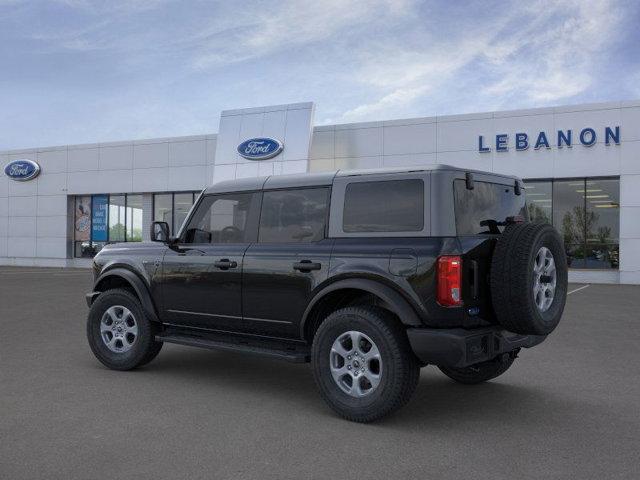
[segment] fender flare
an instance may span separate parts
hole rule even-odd
[[[303,315],[301,323],[301,333],[304,339],[304,334],[308,318],[314,307],[328,294],[335,291],[343,289],[356,289],[365,291],[374,295],[383,300],[398,317],[403,324],[413,326],[423,326],[423,324],[413,308],[408,301],[402,295],[392,288],[379,282],[373,280],[356,278],[337,281],[327,286],[318,292],[309,303]]]
[[[155,307],[148,289],[143,280],[134,272],[125,268],[119,267],[105,271],[97,278],[94,284],[94,290],[98,291],[97,286],[104,280],[110,277],[118,277],[124,280],[131,285],[139,299],[145,312],[149,316],[152,321],[159,322],[159,319]]]

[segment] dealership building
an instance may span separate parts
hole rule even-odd
[[[149,225],[155,220],[167,220],[173,232],[177,231],[201,189],[215,182],[236,178],[351,169],[394,167],[416,167],[439,164],[520,176],[525,180],[530,214],[535,219],[553,223],[563,236],[570,264],[570,281],[640,284],[640,100],[609,103],[315,126],[313,102],[222,111],[217,134],[24,149],[0,152],[0,265],[89,267],[92,256],[108,243],[148,240]]]

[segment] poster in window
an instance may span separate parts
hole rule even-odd
[[[93,242],[106,242],[108,239],[107,210],[108,211],[108,195],[94,195],[92,202],[92,221],[91,234]]]
[[[75,211],[75,228],[74,237],[76,241],[90,241],[91,217],[91,196],[81,196],[76,198]]]

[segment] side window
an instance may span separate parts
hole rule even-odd
[[[241,194],[234,194],[212,195],[204,197],[190,220],[185,232],[184,242],[197,244],[208,243],[218,244],[223,243],[246,243],[255,241],[255,224],[259,207],[259,195],[254,193],[243,193]]]
[[[343,222],[343,231],[348,233],[363,232],[411,232],[423,230],[425,202],[424,197],[424,182],[420,179],[407,179],[403,180],[397,180],[366,182],[356,182],[348,184],[345,191]]]
[[[297,242],[311,242],[321,240],[324,236],[329,198],[329,188],[311,188],[276,191],[268,191],[263,194],[262,208],[259,231],[259,242],[270,243]]]

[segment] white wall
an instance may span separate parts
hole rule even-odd
[[[573,271],[572,280],[640,283],[640,100],[602,104],[421,118],[313,127],[314,103],[295,104],[226,111],[221,115],[219,134],[0,152],[0,166],[16,159],[27,158],[36,160],[42,167],[42,174],[33,181],[15,182],[0,174],[0,264],[37,264],[72,265],[77,261],[69,258],[72,222],[68,216],[72,211],[67,205],[67,196],[78,194],[114,193],[146,193],[167,191],[198,190],[215,181],[251,176],[343,169],[404,166],[444,163],[468,168],[514,174],[527,178],[620,176],[620,270],[607,272]],[[542,129],[554,140],[558,129],[573,129],[575,135],[584,127],[592,127],[598,132],[598,143],[590,148],[578,144],[571,148],[514,151],[513,134],[526,131],[531,139]],[[273,159],[258,162],[244,159],[237,154],[236,148],[244,139],[268,135],[284,142],[284,152]],[[509,133],[511,142],[509,152],[478,153],[478,135],[484,135],[486,142],[493,142],[497,133]],[[604,126],[621,127],[621,145],[604,146]],[[143,228],[146,236],[152,212],[145,212]],[[152,195],[146,195],[145,209],[150,206]]]
[[[10,161],[27,158],[37,161],[43,172],[33,181],[19,182],[10,180],[4,175],[0,176],[0,264],[65,266],[88,263],[83,259],[72,259],[73,217],[73,206],[68,206],[71,196],[81,194],[116,193],[142,193],[189,190],[199,190],[212,183],[217,135],[196,136],[56,147],[22,150],[0,153],[0,163],[2,167]],[[143,234],[148,238],[148,227],[151,221],[151,194],[144,196]]]
[[[313,102],[222,111],[220,120],[217,147],[215,157],[215,177],[216,181],[247,177],[300,173],[307,172],[310,143],[313,124],[314,106]],[[279,140],[284,146],[282,153],[272,159],[257,161],[242,158],[237,151],[237,146],[246,140],[259,137],[267,137]]]

